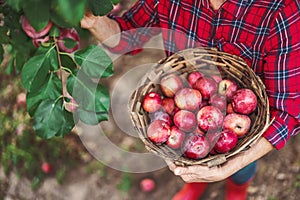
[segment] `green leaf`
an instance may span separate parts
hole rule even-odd
[[[8,34],[9,31],[7,27],[5,26],[0,26],[0,44],[5,44],[9,43],[9,39]]]
[[[38,32],[42,30],[46,27],[49,22],[50,16],[50,1],[38,0],[28,0],[24,2],[23,1],[22,5],[24,12],[31,26]]]
[[[52,26],[49,33],[49,36],[56,37],[58,37],[60,34],[60,29],[56,26]]]
[[[65,46],[69,49],[71,49],[75,47],[78,43],[78,42],[70,38],[64,38],[63,41]]]
[[[60,55],[61,61],[61,63],[63,67],[68,69],[73,73],[75,73],[75,71],[77,68],[77,66],[73,59],[68,55],[64,54],[62,54]]]
[[[67,134],[71,132],[71,131],[75,125],[75,123],[78,121],[74,118],[73,113],[71,113],[64,109],[63,112],[64,120],[63,120],[59,130],[55,136],[58,136],[62,137]]]
[[[19,74],[21,71],[23,67],[27,60],[27,55],[25,55],[21,52],[18,51],[16,54],[15,61],[16,72]]]
[[[48,100],[43,101],[38,107],[34,115],[34,126],[33,126],[36,133],[39,137],[47,139],[51,138],[55,136],[63,136],[71,131],[75,124],[72,115],[72,113],[70,113],[63,108],[63,101],[62,99],[58,100],[46,99]]]
[[[12,73],[14,68],[14,64],[15,58],[13,57],[11,57],[9,62],[7,66],[5,71],[7,75],[11,75],[11,73]]]
[[[114,5],[118,5],[116,4],[120,3],[120,0],[111,0],[111,1]]]
[[[30,116],[33,116],[36,110],[39,105],[43,100],[50,99],[54,100],[60,97],[62,93],[62,84],[60,80],[56,74],[51,73],[47,83],[42,86],[39,91],[35,92],[27,92],[26,98],[27,108],[28,112]]]
[[[4,50],[2,45],[0,43],[0,65],[2,63],[4,56]]]
[[[102,16],[108,14],[113,8],[113,6],[111,0],[87,0],[88,2],[87,1],[88,5],[87,3],[89,9],[91,10],[93,14],[97,16],[97,15]]]
[[[20,11],[22,7],[22,3],[26,2],[26,0],[25,1],[23,0],[6,0],[7,5],[8,5],[12,8],[17,11]]]
[[[25,89],[29,92],[33,92],[38,91],[38,89],[47,81],[47,77],[50,75],[48,73],[50,69],[50,63],[46,60],[48,56],[42,55],[37,55],[28,60],[25,64],[22,70],[21,75],[22,83]]]
[[[110,104],[110,98],[108,90],[102,85],[98,83],[95,83],[88,78],[85,74],[81,73],[76,76],[71,75],[67,81],[67,86],[68,90],[79,105],[78,114],[79,118],[84,122],[93,125],[99,123],[100,121],[107,120],[108,116],[108,112]]]
[[[53,11],[51,14],[51,19],[56,22],[60,25],[68,25],[67,27],[73,26],[77,26],[80,22],[80,21],[83,17],[85,9],[86,0],[80,0],[82,1],[74,0],[52,0],[51,4],[52,6]]]
[[[25,63],[21,73],[22,83],[25,89],[29,92],[35,92],[39,90],[47,81],[49,77],[49,72],[51,68],[51,67],[57,69],[58,67],[57,55],[55,49],[51,47],[45,48],[46,47],[41,47],[37,50],[36,54]]]
[[[85,74],[86,74],[91,77],[95,78],[104,77],[108,77],[112,75],[113,75],[113,67],[111,58],[107,55],[105,51],[98,46],[94,45],[90,45],[85,49],[80,50],[76,52],[75,51],[74,58],[76,63],[81,66],[81,68]]]

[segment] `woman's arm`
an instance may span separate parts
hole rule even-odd
[[[167,162],[169,166],[170,170],[174,172],[174,174],[179,176],[186,182],[213,182],[220,181],[225,179],[254,161],[262,157],[274,149],[273,145],[264,138],[262,136],[253,147],[244,152],[239,153],[238,155],[230,159],[224,164],[219,166],[211,167],[199,165],[184,167],[177,166],[173,163]]]

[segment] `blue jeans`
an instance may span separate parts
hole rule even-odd
[[[237,184],[243,184],[247,182],[253,178],[256,172],[257,165],[257,161],[254,161],[245,167],[234,174],[230,177],[233,182]]]

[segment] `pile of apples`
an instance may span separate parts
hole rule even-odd
[[[257,98],[255,94],[251,89],[243,88],[235,81],[229,78],[222,78],[219,76],[207,75],[197,71],[192,71],[184,78],[175,74],[167,75],[160,79],[158,91],[150,91],[142,98],[142,107],[147,113],[150,119],[147,129],[147,136],[154,144],[159,145],[164,144],[177,151],[183,156],[190,159],[200,159],[209,155],[222,154],[231,151],[237,144],[240,139],[247,135],[250,129],[251,123],[250,115],[257,109]]]

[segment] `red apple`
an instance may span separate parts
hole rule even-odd
[[[213,148],[221,135],[221,131],[219,130],[210,130],[212,131],[208,131],[205,136],[206,137],[208,141],[210,146],[210,150],[213,149]]]
[[[176,105],[173,112],[173,116],[179,111],[182,109],[179,109]]]
[[[197,80],[202,77],[203,77],[203,74],[201,72],[197,71],[194,71],[192,72],[188,75],[187,80],[190,86],[192,87]]]
[[[225,95],[220,95],[222,94],[215,93],[214,96],[213,94],[209,100],[210,105],[214,106],[220,109],[220,111],[225,112],[226,112],[227,104],[226,98]]]
[[[197,118],[198,126],[203,130],[207,132],[207,131],[211,129],[214,130],[219,129],[222,125],[224,117],[221,111],[217,107],[211,106],[205,106],[200,109],[197,114]]]
[[[241,137],[247,134],[250,128],[251,122],[250,116],[236,113],[232,113],[227,115],[226,115],[223,122],[223,129],[227,129],[232,131],[233,132],[239,137]]]
[[[231,103],[228,103],[227,105],[226,112],[227,114],[234,113],[233,108]]]
[[[156,92],[149,92],[143,97],[142,106],[145,111],[151,113],[155,112],[161,108],[162,100],[160,95]]]
[[[195,159],[200,159],[206,157],[210,151],[209,146],[209,144],[206,138],[202,135],[198,134],[192,134],[194,133],[187,135],[186,138],[183,143],[183,147],[182,152],[183,150],[183,155],[188,158]]]
[[[143,178],[145,179],[141,180],[140,185],[141,190],[144,192],[150,192],[154,190],[155,188],[155,183],[153,179],[147,178]]]
[[[218,87],[218,93],[222,95],[225,95],[227,99],[227,101],[230,101],[232,97],[238,89],[238,87],[237,83],[233,80],[226,78],[219,82]]]
[[[234,111],[241,114],[246,114],[246,115],[251,113],[256,109],[257,105],[257,98],[255,94],[252,90],[245,88],[235,91],[237,92],[232,96],[232,106]]]
[[[221,134],[214,147],[214,150],[219,153],[226,153],[233,149],[236,145],[238,141],[238,139],[237,135],[230,130],[225,130],[227,129],[223,130]]]
[[[21,18],[21,24],[22,28],[26,34],[30,37],[34,39],[36,38],[40,38],[46,35],[47,35],[51,28],[53,23],[50,20],[48,23],[45,28],[39,31],[36,31],[30,24],[26,16],[24,14]]]
[[[184,110],[180,110],[174,115],[173,120],[174,124],[181,130],[187,132],[193,131],[195,127],[197,122],[196,121],[196,117],[194,113],[190,111]]]
[[[157,120],[155,121],[154,121],[148,126],[147,133],[148,138],[153,142],[157,144],[161,144],[167,141],[170,134],[170,126],[165,122],[161,120]]]
[[[212,148],[209,154],[212,155],[217,155],[218,153],[219,152],[215,152],[217,151],[213,148]]]
[[[194,85],[193,84],[193,88],[199,90],[201,92],[203,100],[204,99],[208,99],[214,94],[217,92],[218,85],[216,81],[212,78],[209,76],[205,76],[203,77],[198,79]]]
[[[43,162],[41,167],[42,171],[46,174],[49,174],[51,171],[51,165],[47,162]]]
[[[174,149],[179,149],[177,148],[181,147],[183,141],[185,137],[185,133],[182,131],[176,126],[172,126],[171,129],[170,135],[167,141],[166,140],[166,144],[170,147]]]
[[[70,53],[74,52],[75,51],[80,48],[79,47],[80,43],[79,44],[80,39],[79,35],[75,28],[70,29],[66,28],[61,28],[60,30],[60,34],[58,38],[58,43],[59,49],[65,52]],[[68,46],[67,40],[72,40],[73,42],[72,46]]]
[[[201,103],[202,102],[202,98],[201,93],[197,90],[190,88],[183,88],[176,92],[174,99],[175,103],[175,105],[180,109],[188,110],[192,111],[197,109]]]
[[[161,89],[164,95],[168,97],[174,97],[175,93],[180,89],[183,87],[183,83],[182,79],[178,76],[173,74],[173,75],[166,76],[161,79],[160,84]]]
[[[163,110],[170,115],[174,115],[175,106],[175,102],[173,98],[163,98],[162,101],[161,105]]]
[[[153,113],[149,113],[149,115],[151,122],[155,121],[156,120],[161,120],[165,122],[169,125],[172,125],[173,121],[171,116],[167,113],[161,110],[159,110]]]

